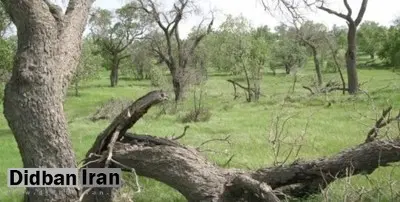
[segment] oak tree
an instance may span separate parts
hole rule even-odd
[[[121,8],[114,11],[99,8],[95,9],[90,18],[89,23],[92,37],[94,38],[96,43],[101,49],[101,54],[108,62],[107,66],[109,66],[111,71],[110,74],[110,83],[111,87],[117,86],[119,69],[121,62],[132,55],[127,50],[131,44],[145,33],[148,27],[148,22],[142,14],[138,11],[133,3],[130,3],[125,5]]]
[[[381,49],[385,40],[386,31],[385,27],[380,25],[376,22],[372,21],[364,21],[360,26],[357,34],[359,50],[369,55],[371,59],[375,59],[375,54]]]
[[[215,18],[211,19],[206,29],[202,29],[204,20],[197,27],[198,33],[190,40],[183,40],[180,34],[179,29],[181,23],[184,17],[189,14],[196,11],[193,0],[178,0],[173,4],[173,8],[168,11],[163,11],[163,10],[156,0],[135,0],[139,4],[139,8],[147,14],[153,21],[159,29],[159,32],[155,32],[152,36],[153,41],[151,49],[155,52],[162,62],[165,63],[169,70],[172,77],[172,81],[175,97],[175,102],[182,100],[186,84],[185,80],[187,69],[189,59],[193,56],[195,50],[198,45],[211,30]],[[162,36],[162,40],[158,38]]]
[[[81,38],[87,21],[89,10],[94,0],[69,0],[68,5],[64,13],[59,7],[46,0],[1,0],[6,11],[10,16],[17,29],[18,43],[12,75],[5,88],[4,109],[4,114],[18,145],[24,167],[29,168],[45,167],[50,168],[60,167],[69,168],[76,167],[75,155],[67,129],[67,123],[63,108],[64,97],[67,91],[69,81],[76,68],[81,50]],[[77,201],[79,196],[75,188],[47,188],[27,188],[30,194],[25,195],[25,201],[33,202],[66,201]]]

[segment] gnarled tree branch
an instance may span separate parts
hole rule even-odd
[[[120,137],[114,144],[112,151],[112,158],[115,163],[111,163],[111,167],[119,167],[128,172],[125,166],[134,168],[137,174],[143,176],[155,179],[168,185],[175,189],[185,196],[188,201],[278,201],[278,198],[288,197],[305,197],[317,193],[337,179],[358,174],[370,174],[381,166],[387,166],[391,163],[400,161],[400,140],[380,141],[374,141],[362,144],[342,151],[328,158],[309,161],[295,162],[289,165],[263,168],[253,171],[244,171],[236,169],[228,169],[222,168],[208,161],[200,152],[193,148],[184,146],[170,139],[145,135],[126,134],[126,130],[132,126],[152,105],[162,100],[160,92],[151,92],[137,101],[131,106],[123,111],[97,139],[94,145],[88,153],[96,152],[99,156],[103,156],[97,166],[104,166],[106,146],[110,143],[108,137],[116,128],[120,128]],[[129,111],[134,118],[125,118]]]

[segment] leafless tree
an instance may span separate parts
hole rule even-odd
[[[1,0],[6,11],[10,16],[17,29],[18,45],[12,75],[5,89],[4,114],[13,133],[19,148],[24,167],[30,168],[45,167],[49,168],[60,167],[68,168],[76,167],[75,156],[67,129],[67,124],[63,109],[63,103],[69,81],[77,65],[81,50],[82,36],[93,0],[69,0],[68,5],[65,12],[59,7],[46,0]],[[28,188],[30,194],[25,196],[25,201],[33,202],[66,201],[77,201],[79,196],[74,188]]]
[[[312,7],[314,6],[319,9],[343,19],[346,21],[348,27],[347,38],[347,50],[345,54],[347,71],[348,79],[348,90],[349,94],[354,94],[358,92],[359,88],[358,78],[356,66],[356,35],[357,29],[362,20],[367,8],[368,0],[362,0],[359,12],[358,13],[356,19],[352,18],[353,10],[347,0],[342,0],[347,12],[346,14],[336,11],[325,6],[326,4],[326,0],[300,0],[296,1],[292,0],[280,0],[271,2],[276,2],[275,7],[280,8],[280,11],[285,12],[290,14],[293,19],[299,19],[304,17],[299,9],[306,7]],[[270,0],[261,0],[265,8],[271,11],[271,6]]]
[[[153,40],[152,49],[160,59],[163,62],[167,65],[172,77],[172,81],[175,97],[175,102],[177,102],[183,98],[185,83],[185,75],[188,62],[190,58],[193,55],[196,48],[204,37],[211,31],[214,20],[213,16],[205,31],[202,26],[205,19],[197,26],[197,35],[190,38],[190,40],[183,40],[180,35],[179,30],[179,26],[184,16],[191,12],[191,7],[193,7],[194,1],[192,0],[177,0],[173,5],[172,10],[163,13],[160,7],[155,0],[137,0],[138,3],[143,11],[152,17],[154,21],[161,30],[164,39],[163,41],[157,40]]]

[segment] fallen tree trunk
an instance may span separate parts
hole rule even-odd
[[[328,158],[311,161],[297,162],[285,166],[263,168],[255,171],[246,171],[235,169],[228,169],[222,168],[210,162],[198,151],[191,147],[184,146],[173,140],[145,135],[134,135],[126,132],[151,106],[165,99],[165,95],[160,91],[154,91],[141,98],[120,114],[104,132],[100,134],[87,156],[93,153],[98,154],[98,161],[87,166],[92,167],[102,167],[106,165],[106,158],[112,148],[112,161],[109,167],[119,167],[126,171],[130,171],[129,167],[134,168],[137,174],[157,180],[166,184],[179,191],[189,201],[210,201],[214,202],[233,201],[279,201],[279,198],[290,197],[305,197],[317,193],[337,179],[352,175],[371,173],[380,166],[387,166],[392,162],[400,161],[400,140],[368,142],[343,151]],[[106,194],[101,198],[88,194],[85,201],[112,201]],[[118,128],[120,132],[116,141],[111,140]],[[101,189],[107,193],[112,193],[111,190]],[[131,116],[124,115],[130,111],[132,112]],[[87,158],[87,163],[95,158]]]

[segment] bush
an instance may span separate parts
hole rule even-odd
[[[150,69],[150,75],[151,85],[157,87],[161,86],[165,84],[166,84],[166,78],[161,67],[157,67],[157,66]]]
[[[212,114],[208,108],[199,108],[201,109],[192,110],[183,116],[181,120],[182,123],[197,122],[205,122],[209,120],[211,118]]]

